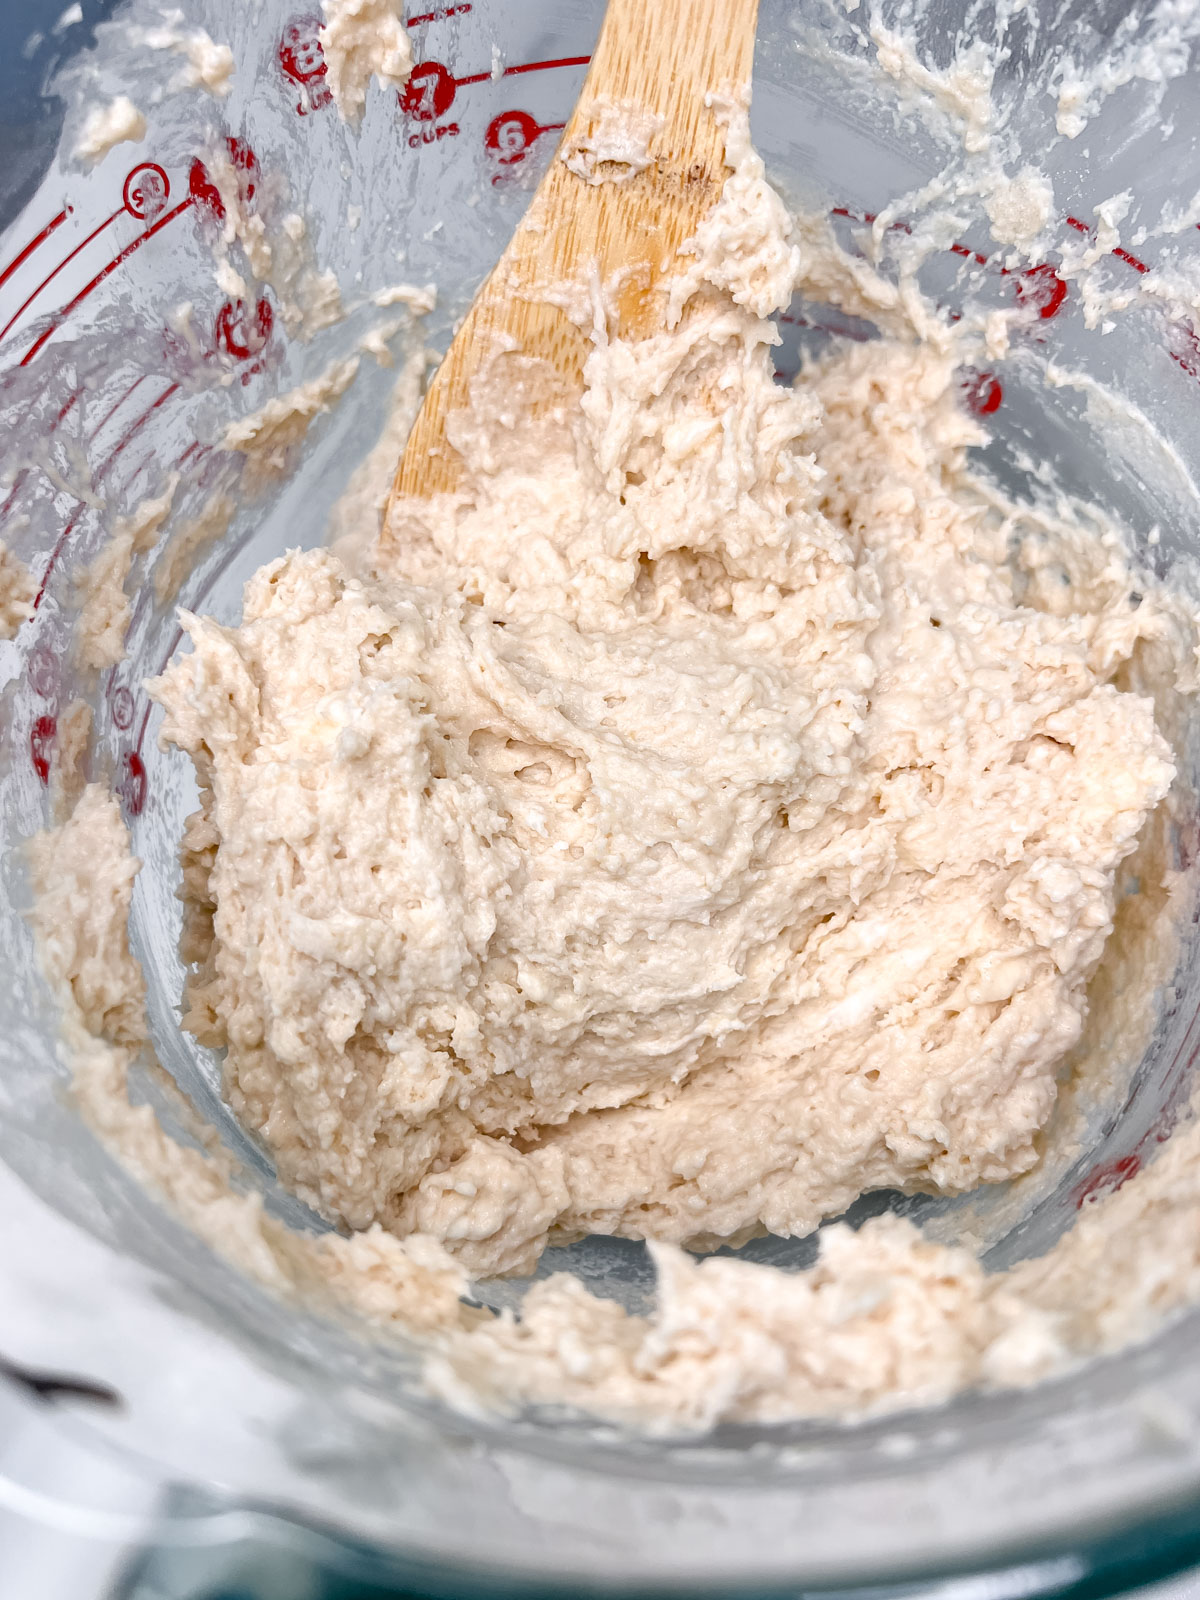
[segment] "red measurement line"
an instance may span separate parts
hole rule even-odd
[[[844,207],[835,207],[830,214],[862,224],[873,226],[877,220],[877,214],[868,212],[858,213]],[[911,233],[911,225],[903,220],[899,219],[888,223],[887,232],[898,231],[907,235]]]
[[[120,216],[125,214],[125,206],[120,208],[97,227],[58,264],[28,297],[0,331],[0,341],[4,338],[32,303],[63,269]]]
[[[1140,274],[1147,273],[1150,269],[1148,264],[1123,247],[1117,246],[1109,253],[1126,263]],[[1084,221],[1074,216],[1069,216],[1065,219],[1070,227],[1089,235],[1092,231],[1091,227]]]
[[[150,466],[155,459],[156,452],[152,449],[141,459],[135,468],[131,472],[127,481],[127,486],[137,479],[139,474]]]
[[[60,311],[22,358],[20,365],[25,366],[29,364],[66,320],[88,296],[137,250],[184,211],[195,203],[195,197],[190,195],[178,205],[158,219],[155,223],[127,245],[75,297],[67,306]]]
[[[110,455],[98,471],[96,482],[101,482],[119,457],[157,410],[179,391],[181,385],[174,381],[127,430]]]
[[[845,207],[833,207],[831,215],[869,226],[876,222],[877,214],[869,212],[857,212]],[[971,250],[968,246],[955,242],[948,247],[951,253],[974,261],[977,265],[986,266],[990,264],[990,258],[978,252]],[[901,220],[889,224],[889,231],[900,231],[907,234],[911,231],[910,225]],[[1008,269],[1000,266],[1001,275],[1007,275]]]
[[[117,399],[97,424],[88,437],[89,443],[95,439],[106,424],[125,401],[146,379],[147,375],[141,374]]]
[[[62,407],[50,428],[49,432],[53,433],[64,420],[78,402],[80,397],[78,391],[72,393],[66,402]]]
[[[1143,274],[1149,271],[1149,265],[1122,247],[1116,247],[1111,253],[1132,267],[1139,273]]]
[[[15,478],[9,493],[0,509],[0,523],[5,519],[17,496],[28,479],[31,468],[22,468]],[[48,433],[53,433],[78,401],[79,397],[78,393],[74,393],[69,398],[50,426]]]
[[[140,757],[152,707],[147,703],[140,725],[135,745],[135,751]],[[182,636],[182,632],[177,632],[169,652],[160,671],[165,671]]]
[[[960,243],[954,243],[949,246],[951,253],[973,261],[980,266],[987,266],[990,258],[980,253],[974,251]]]
[[[0,508],[0,523],[5,519],[12,505],[28,478],[30,469],[24,467],[17,475],[3,504]]]
[[[447,8],[408,18],[404,26],[410,28],[437,21],[447,20],[455,16],[469,14],[473,6],[469,3],[452,5]]]
[[[81,517],[84,507],[82,502],[62,532],[53,549],[40,583],[32,608],[34,612],[38,610],[44,598],[51,575],[62,551]]]
[[[500,76],[506,77],[531,72],[586,65],[590,62],[590,56],[552,59],[506,67]],[[455,87],[462,87],[491,80],[493,76],[492,72],[488,71],[454,79]]]
[[[588,65],[590,61],[590,55],[571,58],[561,58],[511,66],[505,69],[503,76],[516,75],[535,71]]]
[[[28,244],[0,274],[0,288],[4,285],[8,280],[43,243],[58,229],[71,213],[73,208],[68,205]]]

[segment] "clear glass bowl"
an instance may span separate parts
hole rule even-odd
[[[213,447],[223,425],[353,353],[380,313],[372,297],[401,280],[441,289],[424,337],[440,345],[513,228],[577,91],[601,18],[601,0],[478,0],[435,7],[413,29],[419,71],[403,104],[375,95],[360,133],[347,132],[328,104],[310,18],[284,0],[193,0],[187,15],[233,47],[238,68],[228,100],[178,93],[152,107],[146,143],[120,146],[87,175],[56,155],[63,111],[37,92],[48,60],[89,43],[93,9],[5,59],[28,113],[20,170],[13,161],[0,266],[0,535],[36,569],[37,615],[0,654],[0,807],[5,845],[0,944],[11,980],[0,997],[0,1349],[9,1359],[110,1385],[122,1407],[35,1414],[9,1389],[5,1493],[60,1528],[122,1531],[165,1493],[166,1537],[186,1547],[257,1532],[357,1578],[436,1594],[871,1591],[986,1573],[988,1594],[1113,1593],[1200,1561],[1200,1317],[1186,1316],[1145,1346],[1022,1394],[969,1395],[944,1408],[848,1426],[728,1427],[697,1443],[648,1442],[549,1416],[476,1423],[414,1395],[405,1351],[270,1297],[164,1214],[105,1153],[71,1107],[51,1002],[33,961],[22,841],[49,820],[66,706],[82,694],[96,713],[90,771],[118,790],[143,864],[131,920],[160,1060],[260,1183],[268,1205],[301,1229],[323,1225],[285,1192],[219,1098],[219,1064],[178,1029],[177,839],[196,795],[185,763],[156,749],[156,718],[140,685],[179,647],[173,602],[155,589],[201,506],[226,492],[235,508],[224,536],[192,550],[177,600],[232,621],[248,574],[287,547],[323,541],[329,510],[378,432],[394,374],[366,359],[347,397],[311,429],[294,470],[273,484],[252,485],[239,458]],[[1102,334],[1053,270],[1001,271],[980,213],[922,277],[951,308],[971,297],[1037,305],[1036,335],[973,383],[995,435],[984,462],[1010,488],[1051,459],[1062,483],[1117,513],[1158,572],[1200,555],[1200,341],[1170,307],[1133,308]],[[1097,203],[1128,187],[1130,231],[1192,201],[1200,127],[1200,78],[1153,79],[1165,12],[1122,5],[1031,6],[1014,17],[995,92],[1026,157],[1053,172],[1065,239],[1089,227]],[[916,188],[946,160],[937,132],[867,81],[866,17],[811,0],[763,0],[752,126],[771,173],[787,195],[831,210],[844,233]],[[1047,1247],[1084,1197],[1128,1175],[1190,1089],[1200,1031],[1192,920],[1175,986],[1124,1101],[1094,1118],[1085,1154],[1055,1170],[1014,1217],[1002,1192],[977,1202],[997,1266]],[[336,273],[349,317],[306,340],[290,334],[272,291],[229,300],[212,279],[214,213],[205,160],[231,152],[251,205],[306,216],[316,266]],[[168,468],[184,474],[174,511],[144,563],[124,661],[92,685],[72,665],[76,586],[110,522],[155,490]],[[1068,49],[1077,61],[1136,61],[1079,140],[1054,141],[1053,75]],[[651,1282],[641,1246],[591,1240],[549,1259],[636,1304]],[[929,0],[912,26],[925,58],[939,65],[996,26],[991,8]],[[148,97],[164,65],[100,35],[99,84]],[[800,303],[787,318],[781,370],[846,322]],[[1193,251],[1188,235],[1153,234],[1109,268],[1130,273]],[[745,1247],[756,1258],[797,1265],[812,1245],[766,1240]],[[0,0],[10,44],[30,29],[28,5]],[[879,1196],[859,1209],[900,1204],[937,1225],[948,1208]],[[1046,387],[1050,360],[1093,384]],[[60,1466],[39,1468],[32,1441],[54,1437]],[[1183,814],[1178,845],[1188,859],[1196,826]],[[174,1119],[149,1079],[141,1091]],[[1118,427],[1106,390],[1127,407]]]

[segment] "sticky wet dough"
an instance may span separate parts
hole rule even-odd
[[[746,143],[721,203],[681,268],[678,325],[643,344],[596,343],[582,406],[525,418],[484,398],[455,434],[469,469],[463,494],[401,509],[369,569],[352,571],[328,551],[289,555],[252,579],[239,628],[187,617],[193,647],[153,687],[166,712],[162,736],[195,758],[203,797],[184,844],[192,979],[185,1025],[225,1056],[233,1109],[268,1142],[285,1180],[337,1222],[439,1239],[472,1276],[531,1272],[545,1244],[594,1232],[702,1246],[758,1233],[802,1235],[873,1188],[954,1194],[1031,1168],[1113,919],[1115,875],[1175,771],[1149,699],[1117,686],[1140,647],[1169,629],[1152,596],[1136,607],[1120,550],[1072,558],[1068,531],[1061,568],[1087,581],[1042,584],[1040,532],[1000,516],[967,471],[967,449],[985,436],[960,407],[954,359],[924,346],[884,340],[832,354],[787,390],[771,374],[772,322],[805,268],[801,246]]]

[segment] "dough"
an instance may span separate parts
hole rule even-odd
[[[145,116],[127,95],[119,95],[110,102],[94,107],[89,113],[74,151],[75,158],[94,165],[116,145],[123,142],[139,142],[145,137],[147,125]]]
[[[135,37],[146,48],[173,53],[184,58],[185,64],[168,85],[174,91],[199,88],[219,99],[227,97],[231,91],[235,64],[232,50],[227,44],[215,42],[203,27],[187,27],[181,10],[163,11],[163,25],[140,30]]]
[[[112,536],[84,572],[80,586],[80,612],[75,634],[76,659],[82,666],[100,670],[117,665],[121,661],[133,606],[127,589],[134,559],[150,550],[170,514],[180,479],[178,473],[171,473],[160,495],[142,501],[133,515],[117,522]]]
[[[653,159],[652,144],[663,128],[662,119],[635,102],[615,103],[601,100],[596,103],[596,114],[587,132],[561,151],[557,157],[582,181],[592,186],[605,182],[618,183],[627,182],[648,167]]]
[[[329,88],[342,118],[353,125],[361,119],[371,78],[396,91],[404,89],[413,68],[413,53],[396,0],[321,0],[325,19],[320,31]]]
[[[152,687],[167,712],[162,735],[195,758],[204,800],[185,841],[192,981],[185,1026],[226,1055],[233,1108],[271,1147],[283,1178],[334,1220],[441,1240],[471,1275],[530,1272],[547,1242],[595,1232],[692,1245],[807,1232],[871,1188],[956,1193],[1030,1169],[1113,917],[1115,875],[1175,771],[1150,701],[1113,681],[1159,624],[1117,556],[1097,565],[1095,583],[1048,595],[1001,555],[1009,531],[966,469],[966,449],[985,435],[961,410],[952,356],[882,339],[833,354],[788,390],[772,377],[773,324],[805,262],[741,127],[730,141],[738,169],[680,271],[673,329],[633,347],[597,333],[582,404],[529,414],[520,403],[543,379],[520,360],[501,356],[455,436],[469,468],[463,494],[402,510],[371,571],[353,572],[328,551],[286,556],[251,580],[240,627],[187,616],[193,648]]]
[[[246,456],[248,467],[246,488],[252,491],[283,474],[294,450],[303,442],[314,419],[327,411],[346,392],[358,371],[359,357],[353,356],[337,363],[319,378],[310,380],[287,393],[267,401],[260,409],[227,426],[222,441],[224,448]]]
[[[34,613],[32,603],[36,595],[36,581],[24,562],[0,540],[0,640],[7,640],[14,637],[22,624]]]
[[[59,997],[78,1104],[107,1145],[139,1179],[216,1250],[264,1285],[310,1304],[319,1297],[399,1332],[422,1353],[425,1387],[465,1410],[513,1411],[526,1404],[563,1403],[649,1432],[699,1431],[722,1420],[767,1421],[806,1415],[847,1416],[944,1400],[961,1388],[1025,1383],[1153,1332],[1166,1315],[1200,1298],[1200,1121],[1180,1129],[1145,1172],[1116,1192],[1089,1203],[1070,1232],[1045,1256],[989,1278],[969,1252],[930,1241],[898,1216],[878,1216],[854,1232],[842,1224],[822,1229],[817,1265],[796,1275],[733,1259],[692,1260],[668,1243],[650,1246],[658,1277],[656,1303],[649,1316],[629,1316],[617,1302],[596,1298],[566,1273],[535,1285],[525,1297],[520,1321],[463,1303],[467,1276],[433,1239],[416,1233],[401,1240],[377,1227],[350,1235],[293,1233],[267,1213],[255,1191],[231,1187],[229,1161],[209,1129],[195,1129],[208,1153],[180,1145],[165,1132],[148,1106],[129,1099],[128,1069],[147,1036],[142,973],[128,946],[127,923],[136,863],[116,801],[95,784],[84,790],[66,823],[33,842],[34,920],[44,969]],[[189,1107],[180,1108],[184,1127],[195,1122]]]
[[[1053,213],[1053,189],[1048,177],[1027,165],[1013,177],[997,185],[990,194],[984,195],[984,208],[988,217],[992,236],[997,243],[1028,247],[1046,227]]]

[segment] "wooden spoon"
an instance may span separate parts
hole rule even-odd
[[[538,287],[584,280],[620,281],[614,332],[625,339],[638,339],[663,328],[666,297],[657,287],[674,265],[677,252],[718,199],[725,181],[724,132],[705,97],[744,90],[751,78],[758,0],[611,0],[584,86],[555,157],[511,242],[482,287],[431,382],[394,479],[385,532],[397,499],[426,499],[459,486],[463,462],[446,436],[446,419],[469,402],[469,386],[481,362],[497,349],[511,349],[549,363],[565,386],[582,391],[582,369],[591,344],[565,312],[539,296]],[[615,116],[654,130],[645,145],[650,162],[604,163],[604,131],[614,125]]]

